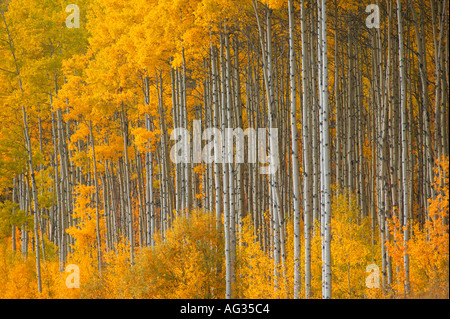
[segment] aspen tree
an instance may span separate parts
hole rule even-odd
[[[302,0],[300,6],[301,14],[301,48],[302,100],[302,140],[303,162],[304,167],[303,172],[303,200],[305,253],[305,298],[310,298],[311,280],[311,226],[312,218],[310,200],[311,181],[310,168],[310,158],[311,156],[309,146],[310,136],[309,138],[310,127],[309,123],[311,117],[308,103],[310,100],[308,94],[309,91],[307,77],[307,71],[309,66],[308,61],[309,56],[307,55],[308,51],[306,49],[306,25],[305,2]]]
[[[231,134],[231,139],[228,139],[224,129],[225,141],[224,165],[228,165],[228,188],[229,186],[228,195],[229,206],[230,248],[230,272],[232,289],[235,282],[235,268],[236,240],[236,222],[235,218],[236,214],[236,206],[234,198],[235,189],[235,185],[233,157],[233,140]],[[224,104],[226,111],[227,124],[226,128],[233,128],[233,116],[232,109],[233,105],[232,96],[232,87],[231,74],[232,70],[229,35],[226,23],[224,25],[224,29],[225,61],[224,65],[225,69],[225,86],[226,104]]]
[[[327,19],[326,0],[321,0],[320,6],[320,17],[319,15],[321,39],[320,47],[321,61],[321,79],[319,79],[321,83],[321,90],[319,93],[321,96],[321,113],[320,111],[322,125],[321,140],[321,157],[322,167],[321,171],[323,183],[323,189],[321,201],[323,210],[321,224],[323,228],[322,239],[322,259],[323,265],[322,292],[322,296],[325,300],[331,298],[331,209],[330,167],[329,148],[329,139],[328,87],[327,34]]]
[[[124,202],[125,204],[124,209],[124,213],[128,217],[126,217],[128,233],[128,239],[130,247],[130,263],[132,267],[134,264],[134,240],[133,221],[132,206],[131,201],[130,186],[130,182],[129,178],[130,174],[129,166],[128,151],[128,130],[125,112],[124,103],[122,100],[121,105],[121,113],[122,131],[124,143],[124,158],[123,156],[124,164]]]
[[[223,214],[225,238],[225,256],[226,278],[225,277],[226,285],[226,290],[225,295],[226,299],[232,299],[232,272],[231,245],[231,236],[230,231],[231,227],[230,222],[230,206],[229,170],[229,166],[226,162],[229,157],[226,138],[224,134],[222,138],[223,170]],[[229,126],[229,115],[227,111],[227,106],[229,102],[227,99],[228,97],[226,90],[226,61],[224,58],[224,41],[221,33],[220,46],[220,55],[219,53],[221,69],[220,67],[221,97],[222,123],[222,132],[225,132],[225,128]]]
[[[34,166],[33,165],[33,159],[31,143],[26,110],[22,100],[21,102],[23,129],[24,136],[28,158],[28,168],[31,181],[33,204],[34,227],[36,262],[36,276],[39,294],[42,292],[41,268],[40,264],[39,231],[39,207],[37,189]],[[15,68],[15,74],[17,78],[19,89],[23,98],[24,88],[23,90],[20,69],[16,57],[15,49],[13,40],[9,30],[8,24],[5,18],[4,12],[0,7],[0,12],[1,13],[7,36],[7,41],[10,52],[12,56]]]
[[[300,228],[300,191],[298,159],[298,146],[296,110],[296,80],[295,57],[294,30],[294,14],[293,1],[289,0],[288,4],[289,18],[289,45],[290,53],[289,57],[290,69],[290,96],[291,100],[290,109],[292,148],[292,171],[293,191],[294,213],[294,235],[295,239],[294,248],[294,298],[298,299],[301,287],[301,277],[300,273],[301,269],[300,264],[301,253]],[[306,107],[304,107],[302,112],[306,113]],[[306,103],[302,104],[305,106]],[[303,117],[305,120],[306,116]]]
[[[220,232],[220,227],[222,212],[221,197],[222,197],[220,185],[220,168],[219,164],[222,160],[223,154],[221,157],[218,151],[222,151],[220,145],[215,144],[214,165],[214,174],[215,196],[215,206],[216,226],[216,230]],[[211,71],[212,93],[213,115],[213,124],[215,129],[218,130],[220,121],[218,89],[218,78],[215,53],[217,51],[211,42],[210,52],[211,60]],[[220,138],[215,137],[217,138],[214,140],[220,142]]]
[[[398,31],[399,39],[399,67],[401,91],[400,95],[401,101],[401,128],[402,150],[401,154],[402,164],[402,176],[403,198],[403,214],[404,218],[403,222],[404,228],[404,242],[405,250],[404,257],[405,279],[405,291],[408,296],[410,292],[409,273],[409,255],[407,251],[409,236],[409,207],[408,198],[409,200],[408,192],[409,190],[407,176],[407,158],[407,145],[406,136],[407,132],[406,113],[406,85],[403,46],[403,30],[401,6],[400,0],[397,0]]]
[[[212,251],[207,268],[224,284],[217,290],[202,284],[214,282],[200,272],[190,273],[201,254],[193,255],[181,272],[184,282],[194,291],[172,289],[171,295],[243,297],[303,297],[341,297],[367,296],[359,265],[364,261],[380,265],[383,297],[399,297],[401,287],[412,297],[428,284],[421,270],[434,279],[423,265],[436,250],[423,248],[435,243],[433,224],[444,190],[433,186],[436,178],[445,181],[445,165],[435,169],[433,160],[448,153],[448,79],[444,71],[448,69],[448,1],[412,1],[402,12],[401,1],[376,2],[384,14],[379,27],[363,26],[364,13],[356,2],[333,1],[329,16],[330,1],[261,1],[161,0],[121,2],[106,0],[84,5],[80,31],[60,26],[65,17],[47,0],[41,7],[25,0],[9,0],[1,23],[0,70],[0,199],[19,203],[0,212],[6,214],[8,250],[20,250],[26,263],[35,263],[29,255],[37,253],[43,296],[57,296],[52,289],[52,269],[63,271],[67,259],[97,269],[93,274],[101,274],[101,293],[87,280],[82,296],[144,295],[151,291],[162,296],[167,292],[140,287],[140,281],[115,280],[123,275],[120,261],[123,255],[136,265],[129,278],[156,266],[166,274],[177,268],[184,258],[144,258],[148,254],[155,257],[167,248],[188,251],[198,244]],[[183,128],[183,138],[209,127],[210,150],[214,148],[214,163],[202,163],[189,153],[193,142],[196,156],[200,151],[198,140],[187,140],[188,159],[175,165],[169,158],[171,143],[167,137],[172,128]],[[225,128],[277,128],[258,136],[258,163],[234,163],[234,153],[250,150],[247,144],[239,148],[234,142],[237,133],[225,137]],[[153,277],[154,270],[148,272],[152,287],[168,286],[169,277]],[[263,175],[260,169],[271,165],[277,170]],[[331,189],[336,190],[331,217]],[[7,224],[10,214],[21,222]],[[18,285],[6,285],[2,296]],[[353,208],[341,215],[342,204]],[[182,232],[186,240],[172,241]],[[81,200],[86,210],[81,218]],[[32,16],[46,16],[45,22]],[[6,278],[13,278],[6,266]],[[279,155],[281,165],[273,165]],[[435,225],[445,227],[447,220]],[[327,44],[335,49],[327,53]],[[213,239],[201,236],[217,234]],[[359,239],[359,229],[366,235]],[[159,267],[169,262],[173,267]]]
[[[153,151],[150,144],[149,149],[146,153],[146,219],[147,223],[146,228],[146,244],[150,246],[154,246],[154,242],[153,238],[155,230],[155,216],[154,201],[153,178]],[[144,82],[145,104],[148,106],[150,102],[149,78],[150,77],[146,76]],[[145,114],[145,127],[149,132],[151,129],[151,119],[149,114]],[[178,205],[178,197],[176,199]],[[178,179],[177,184],[178,186]],[[177,207],[178,212],[178,206]]]
[[[89,120],[89,130],[92,152],[93,156],[92,161],[93,161],[94,173],[95,196],[96,219],[96,228],[97,244],[97,248],[98,270],[101,276],[102,266],[102,258],[101,245],[100,228],[99,199],[99,191],[100,191],[98,183],[97,164],[95,150],[94,142],[94,138],[92,126],[92,120]]]

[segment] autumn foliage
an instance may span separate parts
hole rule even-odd
[[[7,236],[1,240],[0,263],[1,271],[0,282],[1,298],[222,298],[224,289],[223,233],[216,231],[215,216],[205,212],[194,212],[187,218],[181,215],[174,220],[173,225],[166,233],[164,240],[157,234],[154,247],[139,248],[135,266],[129,267],[129,250],[126,239],[122,238],[118,245],[109,251],[105,251],[103,275],[99,276],[96,257],[95,228],[91,224],[96,220],[89,216],[89,210],[83,209],[84,213],[78,216],[82,221],[76,229],[68,230],[77,239],[67,263],[74,263],[80,267],[80,289],[66,288],[67,272],[60,271],[54,245],[46,247],[47,257],[43,266],[43,291],[40,295],[36,290],[34,259],[31,252],[26,258],[19,253],[11,251],[11,238]],[[373,244],[379,239],[371,237],[369,218],[361,218],[355,195],[337,192],[333,199],[333,239],[332,243],[333,295],[337,298],[383,298],[402,297],[404,277],[402,269],[404,252],[403,234],[395,214],[390,223],[391,240],[386,244],[392,257],[395,283],[385,295],[379,289],[366,287],[366,266],[375,263],[381,270],[379,245]],[[442,175],[437,175],[434,188],[438,195],[430,201],[429,219],[423,228],[416,222],[411,229],[412,235],[407,247],[411,262],[411,281],[413,297],[440,298],[448,296],[449,261],[448,248],[449,237],[447,220],[449,211],[448,196],[448,161],[442,160],[435,167]],[[238,298],[292,298],[293,292],[293,223],[287,225],[286,263],[277,269],[282,275],[276,287],[273,282],[274,276],[273,259],[269,251],[263,250],[250,220],[245,218],[238,236],[236,283],[235,289]],[[316,229],[312,245],[312,257],[313,298],[320,298],[321,274],[320,239],[319,224]],[[86,204],[85,199],[91,190],[80,190],[79,208]]]
[[[78,0],[80,29],[67,27],[69,0],[0,0],[0,298],[323,298],[449,298],[449,241],[448,26],[448,1],[380,1],[380,28],[368,27],[365,1],[205,0]],[[212,146],[212,135],[194,141],[194,122],[220,136],[220,151],[243,152],[246,163],[193,161],[194,155],[210,155],[201,146]],[[278,131],[276,135],[258,137],[265,147],[252,145],[248,135],[242,147],[224,147],[226,128],[265,130],[270,126]],[[198,147],[189,154],[189,161],[175,164],[172,155],[176,129],[181,128],[189,146]],[[278,158],[277,172],[268,175],[259,173],[271,154]],[[249,162],[251,145],[258,149],[257,162]]]

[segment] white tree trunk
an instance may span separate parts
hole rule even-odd
[[[122,113],[121,111],[122,119],[122,125],[124,144],[124,166],[125,170],[123,176],[124,174],[124,184],[125,204],[127,217],[128,237],[130,248],[130,263],[132,267],[134,264],[134,243],[133,222],[132,205],[131,201],[129,173],[128,148],[127,149],[128,143],[128,131],[125,114],[124,105],[123,101],[121,104],[122,108]]]
[[[319,80],[321,83],[321,92],[318,93],[321,95],[321,106],[320,119],[322,131],[321,129],[321,170],[323,185],[322,183],[321,201],[323,210],[321,222],[322,228],[322,263],[323,261],[322,296],[325,299],[331,299],[331,293],[331,225],[330,174],[329,142],[328,103],[328,84],[327,39],[327,33],[326,0],[321,0],[320,7],[320,23],[321,43],[319,44],[321,57],[321,77]]]
[[[26,144],[26,148],[28,157],[28,166],[31,179],[32,187],[32,192],[34,207],[34,224],[35,240],[36,262],[36,274],[39,294],[42,290],[40,264],[39,235],[39,218],[38,220],[39,213],[39,209],[37,189],[33,164],[32,155],[31,140],[28,129],[28,124],[26,110],[24,105],[22,103],[22,117],[24,128],[24,136]],[[23,90],[20,72],[15,53],[15,49],[11,35],[9,31],[8,25],[5,18],[4,11],[0,8],[0,13],[2,17],[4,23],[5,29],[8,39],[7,43],[8,43],[13,59],[15,66],[15,71],[17,78],[18,82],[18,86],[23,98]]]
[[[231,299],[232,295],[232,289],[231,285],[232,279],[232,273],[231,266],[232,268],[230,246],[230,228],[229,207],[230,209],[229,200],[229,166],[226,162],[227,155],[228,155],[226,151],[225,130],[229,125],[229,121],[228,114],[226,110],[228,101],[226,91],[226,61],[224,61],[223,42],[221,35],[220,52],[221,76],[221,99],[222,121],[222,130],[223,134],[222,143],[223,165],[223,208],[224,214],[223,218],[224,222],[225,239],[225,247],[226,287],[226,299]]]
[[[89,129],[91,145],[92,150],[93,154],[93,159],[92,157],[94,172],[95,197],[96,217],[96,225],[97,247],[98,269],[100,276],[101,274],[102,266],[101,268],[102,263],[101,258],[102,258],[101,249],[100,225],[99,204],[100,206],[99,199],[99,191],[97,171],[96,156],[95,152],[94,139],[92,127],[92,122],[90,119],[89,124]]]
[[[306,25],[305,21],[306,17],[305,12],[305,4],[303,0],[301,2],[301,42],[302,52],[301,56],[302,76],[302,139],[303,161],[304,168],[303,171],[303,207],[304,213],[305,267],[305,298],[310,298],[311,280],[311,206],[310,191],[311,185],[310,166],[309,137],[310,126],[308,125],[310,120],[308,116],[309,111],[308,97],[309,87],[307,81],[308,59],[306,45]]]
[[[300,192],[298,152],[298,139],[297,130],[296,107],[296,80],[295,57],[294,26],[293,0],[289,0],[288,4],[289,18],[289,29],[290,71],[290,113],[291,127],[292,149],[292,171],[293,193],[294,219],[294,298],[298,300],[301,289],[301,257],[300,222],[301,218],[300,205]],[[304,108],[302,112],[307,112]]]
[[[220,117],[219,109],[218,90],[218,79],[216,61],[215,53],[215,49],[211,44],[211,54],[212,90],[213,116],[213,122],[214,128],[219,129]],[[221,217],[222,213],[221,208],[221,200],[222,196],[220,184],[220,176],[219,155],[218,153],[220,145],[216,145],[215,149],[214,172],[215,198],[215,206],[216,226],[216,230],[219,232],[221,228]]]
[[[409,205],[408,201],[409,197],[408,193],[407,168],[407,139],[406,98],[406,85],[404,61],[403,30],[402,23],[401,4],[400,0],[397,0],[398,31],[399,41],[399,67],[401,91],[400,90],[401,104],[401,129],[402,149],[401,156],[402,176],[403,198],[403,226],[407,228],[404,231],[404,246],[405,250],[404,257],[405,279],[405,293],[409,296],[409,255],[407,252],[407,243],[409,239],[408,223],[409,223]]]

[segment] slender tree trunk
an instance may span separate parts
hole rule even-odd
[[[32,155],[31,141],[28,129],[28,124],[26,112],[24,107],[22,104],[22,114],[23,118],[24,132],[28,157],[29,175],[30,173],[32,188],[33,204],[34,227],[36,262],[36,270],[38,289],[39,293],[43,292],[42,291],[40,258],[39,237],[39,218],[38,220],[39,212],[39,208],[38,199],[37,188],[34,169]]]
[[[406,137],[407,133],[406,112],[406,85],[403,46],[403,34],[402,17],[400,0],[397,0],[398,31],[399,41],[399,68],[401,87],[401,91],[400,95],[401,99],[401,128],[402,150],[401,154],[402,164],[402,176],[403,198],[403,224],[405,228],[404,231],[404,246],[405,250],[404,257],[405,279],[405,291],[408,296],[410,292],[409,283],[409,255],[407,251],[408,247],[409,233],[409,205],[408,198],[409,200],[408,192],[409,190],[407,178],[407,141]]]
[[[225,128],[229,127],[229,119],[228,114],[226,111],[228,101],[226,91],[226,80],[225,76],[226,72],[226,63],[224,57],[223,46],[224,46],[221,34],[220,53],[221,75],[221,93],[222,125],[223,138],[222,139],[223,169],[223,208],[224,214],[223,218],[224,222],[225,238],[225,247],[226,287],[226,299],[232,299],[232,269],[231,252],[230,241],[231,243],[230,234],[230,230],[231,226],[230,223],[229,186],[229,166],[227,162],[228,155],[226,147],[225,133]]]
[[[39,209],[37,189],[32,155],[31,140],[28,128],[28,121],[25,106],[22,104],[22,113],[23,129],[26,146],[26,149],[28,157],[28,165],[29,173],[31,178],[34,209],[34,225],[35,241],[36,263],[36,273],[38,289],[40,294],[42,291],[41,275],[40,264],[39,234]],[[0,9],[6,32],[8,38],[7,42],[14,61],[15,68],[15,72],[18,82],[18,86],[23,98],[24,91],[22,85],[21,75],[15,54],[15,49],[9,28],[5,18],[4,11]],[[22,103],[24,103],[23,99]]]
[[[219,151],[222,152],[222,149],[219,150],[220,144],[216,144],[214,157],[214,174],[215,196],[215,206],[216,226],[216,230],[220,233],[221,225],[222,208],[221,201],[222,195],[221,190],[220,183],[221,185],[220,178],[221,172],[219,164],[220,160],[224,156],[219,156]],[[213,124],[215,129],[219,130],[220,128],[219,98],[218,87],[218,78],[216,60],[216,51],[211,42],[211,70],[212,92],[213,114]]]
[[[321,147],[321,153],[323,189],[322,197],[321,201],[323,210],[321,224],[323,225],[322,244],[323,249],[322,254],[323,267],[322,290],[322,297],[325,299],[331,299],[331,210],[331,203],[330,196],[331,192],[330,183],[330,165],[329,150],[330,146],[329,142],[328,87],[327,34],[326,0],[321,0],[321,8],[320,25],[321,39],[322,43],[320,44],[321,52],[321,91],[321,119],[322,124]]]
[[[128,154],[128,126],[125,113],[124,107],[124,103],[121,102],[122,129],[124,142],[124,158],[123,156],[124,164],[124,192],[125,196],[124,201],[125,205],[124,209],[124,213],[128,215],[126,219],[128,226],[128,237],[130,248],[130,263],[132,267],[134,264],[134,242],[133,219],[132,206],[131,199],[130,186],[130,182],[129,178],[130,174]]]
[[[296,111],[296,80],[295,57],[294,30],[294,23],[293,0],[289,0],[288,4],[289,16],[289,48],[290,52],[289,56],[290,70],[290,114],[291,128],[292,150],[292,173],[293,193],[294,215],[294,298],[299,299],[301,288],[301,258],[300,221],[301,217],[300,206],[300,192],[298,152],[298,144]],[[306,113],[306,108],[304,108],[302,112]]]
[[[232,290],[235,283],[235,265],[236,243],[236,229],[235,231],[236,222],[235,217],[236,213],[234,196],[236,182],[234,177],[233,150],[233,137],[231,134],[231,140],[226,136],[225,144],[226,144],[226,162],[228,166],[228,177],[229,215],[230,223],[229,221],[230,233],[230,262],[231,264],[230,271]],[[230,45],[229,36],[226,23],[224,28],[225,36],[225,91],[227,103],[223,106],[226,107],[227,128],[233,128],[233,115],[232,110],[233,104],[232,97],[231,70],[232,66],[231,62]]]
[[[311,222],[312,220],[310,192],[311,188],[310,163],[311,153],[309,149],[310,141],[309,136],[310,128],[309,124],[310,120],[309,99],[308,93],[309,91],[309,87],[307,74],[309,65],[308,62],[309,56],[307,55],[308,51],[306,48],[306,25],[305,2],[302,0],[300,5],[301,15],[301,49],[302,96],[302,135],[303,167],[303,200],[305,253],[305,298],[308,299],[311,295]]]
[[[91,145],[93,156],[92,160],[93,162],[94,174],[95,196],[96,218],[96,225],[97,247],[98,270],[101,277],[102,269],[102,259],[101,246],[100,227],[99,200],[99,190],[97,170],[96,158],[93,133],[92,126],[92,122],[90,119],[89,124],[89,129]]]

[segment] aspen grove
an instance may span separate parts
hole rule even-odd
[[[301,0],[0,0],[0,298],[433,298],[449,298],[449,4],[447,0],[387,0],[381,1]],[[182,154],[182,160],[174,160],[174,154]]]

